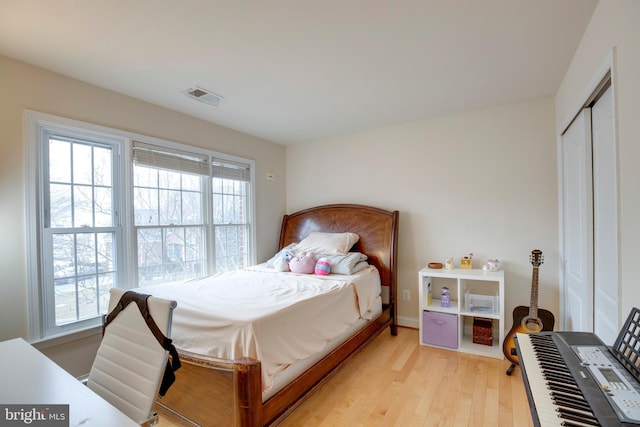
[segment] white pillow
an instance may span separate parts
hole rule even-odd
[[[366,261],[368,257],[362,253],[356,252],[351,252],[346,255],[317,255],[317,259],[325,259],[330,263],[331,267],[330,273],[334,274],[339,274],[348,275],[356,273],[369,265]]]
[[[359,238],[357,234],[348,232],[342,233],[313,232],[295,246],[296,253],[300,253],[311,252],[315,254],[340,255],[346,255],[354,244],[358,242]]]

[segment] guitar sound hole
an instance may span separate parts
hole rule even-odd
[[[526,321],[524,325],[527,330],[533,332],[539,332],[542,328],[538,321],[533,320],[535,319],[531,319]]]

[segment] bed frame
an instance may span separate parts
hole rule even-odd
[[[176,381],[164,398],[157,400],[156,406],[161,415],[179,425],[224,426],[236,426],[249,427],[275,425],[301,404],[305,397],[326,381],[330,375],[350,357],[372,340],[388,326],[392,335],[397,335],[397,316],[395,304],[396,299],[398,211],[388,211],[372,207],[350,204],[335,204],[311,208],[284,216],[280,235],[279,248],[301,240],[313,231],[341,232],[355,232],[361,237],[352,250],[368,255],[370,263],[376,266],[380,272],[383,289],[383,310],[381,315],[263,403],[260,361],[253,359],[227,360],[210,357],[179,350],[182,368],[176,372]]]

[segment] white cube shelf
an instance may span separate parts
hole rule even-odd
[[[420,344],[502,359],[502,343],[504,339],[504,271],[491,272],[478,269],[435,269],[425,268],[419,271],[419,305],[420,309],[419,322],[419,334]],[[492,323],[493,331],[493,341],[491,346],[473,342],[473,318],[489,319]],[[432,324],[426,325],[424,320],[433,317],[424,313],[441,313],[457,316],[456,328],[451,328],[451,322],[446,323],[447,330],[436,330],[437,326]],[[450,301],[449,307],[442,307],[440,299],[440,291],[442,287],[449,287]],[[441,335],[454,333],[458,336],[447,340]],[[457,343],[456,347],[451,346],[452,341]],[[432,328],[425,331],[425,327]]]

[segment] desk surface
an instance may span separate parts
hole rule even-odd
[[[36,404],[69,404],[69,426],[98,427],[123,427],[139,425],[87,387],[59,366],[21,338],[0,342],[0,404],[19,404],[23,405]]]

